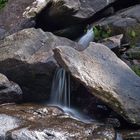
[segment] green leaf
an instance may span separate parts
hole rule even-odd
[[[136,37],[136,33],[133,29],[130,33],[131,37],[135,38]]]

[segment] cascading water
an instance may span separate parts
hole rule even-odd
[[[80,44],[84,47],[82,48],[85,49],[90,45],[88,44],[94,40],[94,32],[92,27],[91,29],[87,30],[86,34],[81,37],[78,42]]]
[[[74,118],[78,120],[80,120],[86,123],[90,123],[94,121],[93,120],[87,116],[84,115],[80,112],[72,108],[71,109],[70,98],[70,75],[67,73],[66,72],[63,68],[60,68],[56,70],[53,80],[52,85],[50,101],[50,105],[56,106],[60,107],[63,111]]]
[[[51,98],[50,100],[52,104],[55,104],[59,106],[62,105],[62,106],[70,108],[70,75],[65,73],[67,72],[62,68],[61,68],[57,70],[56,70],[53,80],[51,92]]]
[[[51,94],[51,98],[50,100],[52,104],[59,105],[59,106],[62,105],[64,107],[69,107],[70,109],[70,75],[65,73],[67,72],[62,68],[61,68],[57,70],[54,76],[52,85]],[[81,37],[78,42],[80,44],[83,46],[83,49],[86,49],[88,46],[90,42],[94,40],[94,33],[93,28],[89,28],[91,29],[87,30],[86,34]]]

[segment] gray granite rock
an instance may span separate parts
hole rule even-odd
[[[69,47],[63,46],[58,47],[54,49],[55,57],[58,63],[68,71],[70,72],[73,77],[74,77],[80,82],[95,96],[99,98],[114,110],[128,121],[135,124],[140,124],[140,111],[139,113],[140,107],[139,108],[140,100],[140,78],[122,61],[108,48],[105,46],[101,44],[91,43],[89,47],[83,52],[79,52]]]

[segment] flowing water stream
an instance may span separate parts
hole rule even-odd
[[[94,34],[93,27],[89,29],[88,29],[86,33],[87,34],[85,34],[79,39],[78,43],[82,45],[83,46],[83,50],[87,48],[89,45],[89,43],[93,41],[94,39]]]
[[[67,72],[62,68],[60,68],[56,70],[53,80],[51,92],[51,100],[50,98],[51,103],[59,106],[62,106],[70,108],[70,75],[65,73]]]
[[[50,105],[59,107],[60,108],[68,115],[69,115],[75,119],[82,121],[86,123],[90,123],[94,120],[89,117],[85,115],[81,112],[71,107],[70,100],[70,75],[67,73],[66,72],[63,68],[60,68],[56,70],[53,80],[52,85],[50,101]]]
[[[72,108],[71,105],[71,90],[70,85],[71,87],[70,78],[70,74],[69,74],[62,68],[58,68],[55,73],[54,76],[52,84],[51,94],[50,101],[50,105],[52,106],[56,106],[62,109],[65,113],[66,114],[79,121],[81,121],[85,123],[93,123],[95,120],[96,122],[98,121],[94,119],[94,120],[88,116],[84,114],[77,109]],[[81,37],[78,42],[80,44],[83,46],[83,50],[87,48],[90,45],[88,44],[94,40],[94,33],[92,28],[88,30],[86,34]],[[118,133],[116,135],[116,140],[123,140],[122,136]]]
[[[51,105],[60,107],[64,112],[73,117],[76,119],[77,119],[86,123],[89,123],[93,122],[93,119],[85,115],[79,111],[71,107],[70,98],[70,75],[62,68],[58,68],[60,69],[57,69],[54,75],[51,92],[50,103]],[[80,44],[83,46],[83,50],[87,48],[90,42],[93,41],[94,37],[93,27],[92,29],[87,30],[86,34],[81,37],[78,42]]]

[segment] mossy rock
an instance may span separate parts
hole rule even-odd
[[[94,37],[95,35],[94,40],[97,41],[107,38],[111,36],[111,30],[109,26],[103,26],[97,25],[93,27],[94,35]]]
[[[140,44],[140,25],[137,25],[137,26],[129,28],[126,29],[125,36],[129,41],[130,43],[130,47],[132,48],[136,47],[139,42]]]
[[[140,41],[140,24],[137,24],[137,25],[130,27],[124,27],[126,28],[122,27],[119,27],[111,25],[107,25],[110,27],[108,27],[110,31],[110,34],[108,35],[112,36],[120,34],[123,34],[124,36],[123,40],[128,43],[129,43],[131,48],[133,48],[137,46],[138,43],[139,45]]]

